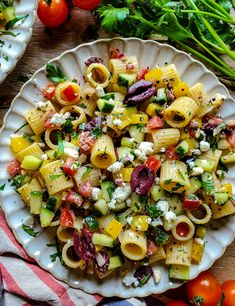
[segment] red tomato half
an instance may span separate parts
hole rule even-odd
[[[156,244],[151,240],[147,240],[147,255],[149,256],[157,253],[158,248]]]
[[[225,298],[222,305],[225,306],[234,306],[235,304],[235,280],[228,280],[224,282],[221,287],[222,287],[222,290],[225,296]]]
[[[21,165],[19,161],[15,159],[15,160],[10,161],[7,167],[7,171],[11,177],[13,177],[18,174],[20,173],[20,165]]]
[[[50,84],[45,88],[43,89],[43,93],[46,98],[50,100],[54,97],[55,93],[55,86]]]
[[[76,97],[77,99],[77,95],[78,95],[76,91],[74,90],[73,86],[69,85],[70,86],[67,86],[63,92],[63,93],[68,101],[72,102]]]
[[[164,124],[162,120],[162,119],[157,116],[154,116],[154,117],[150,119],[147,125],[147,128],[150,130],[161,128]]]
[[[70,158],[67,158],[64,165],[63,164],[63,168],[64,172],[70,176],[72,176],[76,173],[77,169],[76,165],[75,164],[75,160],[73,158],[69,157]]]
[[[180,155],[175,152],[175,146],[171,146],[166,150],[165,155],[167,160],[175,160],[179,159]]]
[[[77,193],[74,191],[70,191],[66,194],[65,201],[66,201],[70,203],[72,203],[80,207],[82,205],[83,201],[82,197]]]
[[[79,185],[78,190],[79,194],[86,198],[90,198],[92,194],[92,186],[90,182],[84,182],[83,184]]]
[[[56,112],[54,111],[50,111],[52,112],[48,113],[48,115],[47,115],[43,125],[45,128],[50,128],[54,127],[54,124],[51,123],[51,120],[53,116]]]
[[[187,306],[189,305],[184,302],[179,300],[175,300],[177,301],[173,301],[166,304],[166,306]]]
[[[61,213],[60,218],[60,225],[66,227],[74,227],[74,217],[73,213],[69,210],[70,209],[64,208]]]
[[[200,201],[196,195],[192,194],[187,194],[189,195],[185,195],[183,202],[183,209],[195,209],[200,205]]]
[[[179,223],[176,227],[176,232],[178,236],[183,237],[187,237],[189,232],[189,225],[187,223],[183,222]]]
[[[51,1],[45,0],[39,0],[37,13],[39,18],[44,25],[50,28],[54,28],[57,27],[65,22],[68,16],[68,6],[65,0],[49,0]]]
[[[79,8],[85,10],[92,10],[96,8],[100,3],[102,1],[98,0],[73,0],[73,4]]]
[[[147,159],[145,163],[147,167],[155,171],[156,173],[158,170],[161,166],[161,161],[157,159],[157,158],[153,156],[149,156],[149,158]]]
[[[137,80],[145,79],[144,78],[145,74],[149,71],[148,70],[147,68],[144,68],[140,69],[137,73]]]

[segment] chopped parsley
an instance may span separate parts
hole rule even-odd
[[[101,136],[102,136],[103,133],[101,128],[97,127],[93,128],[95,129],[92,129],[90,133],[89,134],[89,135],[94,137],[97,138]]]
[[[61,157],[63,155],[64,151],[64,144],[62,138],[62,136],[60,132],[57,133],[58,147],[58,157]]]
[[[67,119],[63,125],[62,127],[62,131],[66,133],[66,134],[70,134],[73,133],[74,126],[73,125],[72,121],[69,119]]]
[[[24,132],[23,136],[25,140],[29,143],[33,143],[34,141],[34,139],[29,136],[25,133]]]
[[[28,125],[28,123],[24,123],[24,124],[20,126],[17,130],[14,131],[14,135],[15,134],[21,130],[23,128]]]
[[[182,187],[186,186],[185,185],[185,184],[181,182],[177,182],[179,183],[176,183],[175,187],[172,188],[172,191],[176,191]]]
[[[145,207],[146,211],[151,218],[156,218],[160,217],[163,213],[162,210],[161,210],[155,205],[154,205],[147,203]]]
[[[172,179],[167,179],[169,180],[165,180],[164,183],[165,184],[167,185],[171,183],[172,181]]]
[[[52,81],[56,83],[60,83],[66,81],[67,79],[66,75],[64,73],[58,65],[57,66],[53,66],[53,65],[48,63],[46,66],[47,77]]]
[[[83,179],[91,172],[91,168],[90,167],[86,167],[86,169],[81,178],[82,179]]]
[[[53,181],[57,179],[63,175],[63,173],[59,173],[61,174],[53,174],[49,176],[52,181]]]
[[[80,107],[84,109],[88,108],[86,107],[88,106],[84,103],[79,104]]]
[[[185,178],[181,170],[179,168],[178,172],[179,176],[184,180],[185,180]]]
[[[55,238],[55,243],[47,244],[48,247],[54,247],[56,248],[56,252],[50,255],[51,262],[55,262],[58,257],[62,265],[64,265],[64,262],[62,258],[62,252],[61,247],[58,240],[57,235]]]
[[[6,183],[0,186],[0,191],[3,191],[5,189]]]
[[[18,188],[21,187],[26,177],[25,175],[20,175],[18,176],[14,177],[16,178],[12,178],[11,186],[14,186]]]
[[[19,21],[21,20],[22,22],[23,23],[26,19],[28,17],[28,13],[27,15],[16,17],[7,22],[5,26],[5,29],[8,30],[12,29],[15,24]]]
[[[31,236],[36,237],[39,232],[35,232],[30,226],[26,225],[23,223],[22,224],[22,228],[25,232]]]

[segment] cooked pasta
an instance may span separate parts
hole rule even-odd
[[[166,249],[166,264],[169,265],[175,265],[190,266],[191,264],[192,241],[192,239],[191,238],[191,240],[183,241],[172,240],[171,242],[167,244]]]
[[[87,81],[88,81],[95,87],[100,87],[104,88],[108,86],[110,78],[110,73],[109,71],[103,64],[99,63],[94,63],[90,65],[89,66],[85,74]]]
[[[73,240],[74,230],[73,228],[69,227],[65,227],[59,226],[57,230],[57,236],[59,240],[66,243],[66,242],[71,241]]]
[[[116,161],[116,159],[113,142],[111,138],[107,135],[102,135],[96,142],[91,152],[91,161],[94,166],[98,168],[103,169],[107,168]]]
[[[22,186],[23,187],[18,188],[18,191],[24,202],[29,205],[31,192],[34,191],[42,191],[42,188],[37,179],[32,179],[31,181]]]
[[[138,70],[138,62],[136,57],[135,56],[131,56],[129,57],[124,57],[120,59],[111,59],[109,62],[109,69],[112,75],[111,83],[117,83],[119,74],[126,73],[133,74],[137,72]]]
[[[149,257],[149,264],[153,264],[159,261],[166,259],[166,254],[164,249],[163,246],[159,246],[156,253],[150,256]]]
[[[56,89],[55,94],[55,98],[56,100],[61,106],[74,104],[78,104],[81,98],[80,93],[81,95],[81,90],[80,86],[76,83],[75,82],[65,81],[57,86]]]
[[[185,241],[189,240],[193,237],[195,230],[195,228],[193,224],[190,220],[186,215],[180,215],[174,222],[172,227],[171,230],[173,237],[179,241]],[[187,229],[187,235],[183,234],[184,233],[180,231],[180,228],[184,228],[183,227]]]
[[[121,245],[121,249],[124,255],[128,258],[132,260],[139,260],[143,259],[146,255],[147,251],[147,244],[146,239],[143,234],[144,233],[138,232],[136,232],[130,229],[124,231],[122,240]]]
[[[69,252],[71,247],[72,251],[73,249],[73,243],[72,241],[68,241],[64,246],[62,252],[62,258],[65,264],[69,267],[74,268],[72,269],[78,268],[82,266],[87,263],[84,260],[80,259],[74,260],[76,259],[71,258]]]
[[[166,149],[171,146],[177,144],[180,138],[180,131],[177,129],[170,128],[166,129],[162,129],[156,130],[151,131],[152,139],[153,137],[154,149],[155,153],[160,153],[162,148]]]
[[[171,85],[170,86],[174,87],[180,84],[180,77],[178,73],[174,64],[168,64],[170,65],[166,65],[160,68],[161,72],[161,75],[159,81],[157,81],[157,86],[161,88],[162,87],[167,86]]]
[[[16,159],[20,161],[21,162],[22,162],[25,156],[30,155],[36,156],[40,158],[41,158],[41,157],[43,153],[42,149],[41,148],[38,143],[34,142],[33,144],[24,149],[20,151],[16,154]]]
[[[186,213],[189,219],[196,224],[205,224],[209,222],[211,218],[211,214],[212,215],[210,207],[206,204],[205,203],[201,203],[199,207],[199,208],[201,207],[203,208],[202,211],[195,212],[193,209],[193,211],[189,209],[186,210]],[[195,216],[196,214],[200,216]]]
[[[219,206],[216,204],[212,202],[211,205],[212,215],[213,219],[217,219],[234,214],[235,212],[235,206],[232,201],[227,201],[223,206]]]
[[[87,121],[85,112],[84,111],[81,107],[77,106],[73,106],[69,105],[68,106],[64,106],[60,111],[61,114],[66,114],[68,111],[70,114],[71,117],[72,115],[73,120],[71,120],[71,121],[74,126],[75,129],[78,125]]]

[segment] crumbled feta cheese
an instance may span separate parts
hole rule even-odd
[[[47,107],[49,105],[45,102],[38,101],[40,102],[37,102],[36,108],[38,109],[42,109]]]
[[[126,220],[128,224],[132,224],[131,223],[133,219],[132,215],[131,217],[130,215],[129,218],[128,216]]]
[[[158,284],[160,282],[161,276],[161,271],[158,269],[154,268],[153,271],[153,278],[156,284]]]
[[[153,143],[151,142],[141,142],[138,149],[142,151],[143,153],[144,151],[144,154],[148,155],[152,153],[153,153],[154,149],[153,148]]]
[[[48,160],[48,155],[45,153],[41,155],[41,158],[44,160]]]
[[[210,143],[206,141],[201,141],[200,144],[200,149],[202,152],[206,152],[210,150]]]
[[[167,223],[171,223],[173,221],[177,219],[175,218],[177,218],[175,213],[173,211],[169,211],[164,214],[164,219],[165,219]]]
[[[195,155],[200,155],[201,153],[202,152],[198,149],[194,149],[193,151],[192,149],[192,153]]]
[[[139,160],[144,161],[148,158],[147,157],[146,154],[142,151],[138,149],[136,149],[135,148],[134,153],[137,157]]]
[[[193,167],[192,171],[190,175],[193,176],[197,176],[203,173],[204,173],[204,169],[201,167]]]
[[[113,194],[113,198],[119,203],[121,203],[125,201],[130,195],[131,193],[131,189],[130,185],[126,185],[124,186],[120,186],[115,189]]]
[[[54,125],[59,126],[64,124],[67,118],[68,119],[70,117],[70,113],[68,112],[64,113],[66,114],[60,114],[58,113],[54,114],[50,121],[50,123]]]
[[[113,122],[114,125],[117,126],[122,126],[123,123],[122,120],[118,119],[114,119]]]
[[[131,203],[132,202],[130,198],[129,197],[126,201],[127,206],[130,207]]]
[[[98,97],[101,97],[105,95],[104,89],[102,87],[98,86],[96,89],[96,93]]]
[[[107,168],[107,170],[113,173],[118,173],[123,167],[123,163],[118,161],[112,164],[112,165]]]
[[[126,154],[122,156],[124,157],[121,158],[121,162],[124,163],[129,162],[127,161],[133,162],[135,157],[134,156],[133,154],[129,153]]]
[[[192,169],[195,165],[194,161],[190,161],[192,162],[189,162],[189,167]]]
[[[75,149],[69,147],[65,147],[64,150],[64,155],[68,156],[75,159],[78,159],[79,155],[78,151]]]
[[[98,187],[93,187],[92,190],[92,199],[96,201],[100,200],[99,199],[99,196],[101,192],[101,189],[97,188]]]
[[[135,141],[134,138],[130,138],[129,142],[130,141],[132,143]]]
[[[197,243],[199,245],[203,246],[204,245],[204,241],[200,238],[195,238],[194,241],[195,239],[195,243]]]
[[[164,147],[163,146],[160,150],[161,153],[165,153],[166,152],[166,148]]]
[[[159,200],[156,205],[158,209],[162,211],[164,215],[168,210],[169,208],[169,205],[167,201],[163,200]]]
[[[112,198],[114,199],[110,199],[112,200],[108,203],[108,207],[111,209],[115,209],[116,201],[117,203],[116,199]]]
[[[163,224],[162,220],[159,218],[157,219],[153,219],[151,222],[151,224],[153,227],[162,226]]]
[[[64,119],[68,119],[71,115],[71,113],[70,112],[66,112],[63,116],[64,116]]]
[[[161,178],[157,177],[155,179],[155,184],[158,185],[159,185],[160,181],[160,179]]]

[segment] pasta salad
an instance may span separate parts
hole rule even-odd
[[[202,83],[197,83],[191,87],[179,75],[174,64],[170,63],[160,67],[139,67],[136,56],[128,56],[111,47],[107,68],[101,58],[95,57],[89,58],[84,64],[85,69],[84,76],[85,84],[80,86],[81,80],[69,80],[60,67],[47,64],[47,77],[52,81],[43,91],[46,100],[37,103],[33,109],[25,113],[26,124],[31,128],[32,134],[21,133],[21,126],[11,138],[9,143],[16,157],[8,166],[7,170],[17,191],[34,216],[33,224],[22,224],[23,229],[33,236],[40,234],[34,231],[34,223],[39,222],[42,227],[56,227],[57,231],[56,239],[61,247],[61,262],[70,268],[85,270],[89,274],[96,274],[100,278],[104,278],[113,272],[134,263],[135,269],[134,273],[126,270],[122,280],[126,286],[144,286],[152,276],[157,284],[161,279],[160,271],[156,267],[160,261],[167,265],[170,279],[179,280],[190,280],[190,266],[202,262],[205,245],[206,225],[212,220],[216,220],[235,213],[231,184],[221,182],[227,170],[226,165],[235,162],[235,138],[233,131],[235,120],[225,122],[217,113],[225,97],[218,93],[214,97],[209,97]]]

